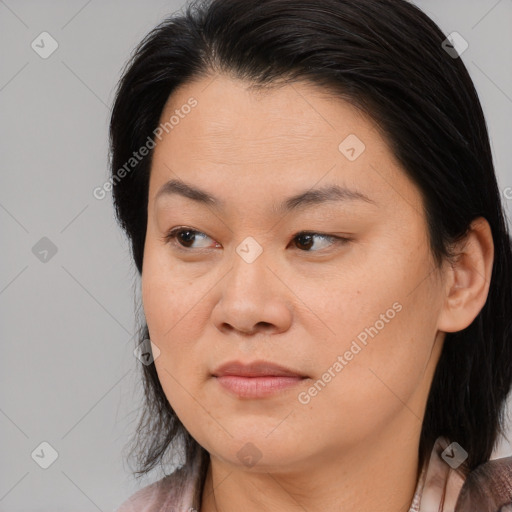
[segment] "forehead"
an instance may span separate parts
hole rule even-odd
[[[388,196],[418,196],[414,190],[370,118],[348,102],[310,83],[298,82],[264,90],[251,90],[247,82],[220,75],[203,78],[183,85],[170,96],[160,118],[161,126],[174,116],[174,123],[157,142],[153,157],[150,184],[150,196],[154,197],[158,191],[169,179],[181,179],[222,196],[224,192],[248,194],[262,188],[288,197],[294,191],[334,183],[356,189],[378,201]],[[196,102],[194,109],[184,108],[192,99]]]
[[[320,148],[336,155],[343,132],[358,133],[362,138],[366,132],[374,129],[372,122],[352,105],[313,84],[304,82],[275,86],[268,89],[255,89],[247,82],[219,75],[186,84],[171,95],[162,113],[160,122],[163,123],[179,110],[194,96],[198,105],[173,128],[175,142],[193,136],[202,154],[216,156],[221,152],[233,155],[246,155],[251,157],[251,161],[265,161],[277,154],[292,159],[300,159],[307,151],[316,156]]]

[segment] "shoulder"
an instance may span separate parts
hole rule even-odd
[[[191,467],[182,467],[176,470],[171,474],[139,490],[122,503],[116,512],[189,512],[195,509],[202,487],[201,473],[198,471],[198,467],[193,466]]]
[[[175,485],[174,473],[140,489],[136,492],[120,505],[116,512],[160,512],[165,510],[164,506]]]
[[[460,492],[455,512],[470,512],[474,510],[485,512],[497,512],[512,511],[512,456],[503,458],[490,460],[482,464],[469,473]]]
[[[209,453],[197,444],[193,444],[190,450],[187,464],[183,465],[167,476],[139,490],[122,503],[116,512],[196,512],[200,507],[200,502],[202,491],[209,462]]]

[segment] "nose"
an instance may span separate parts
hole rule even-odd
[[[211,319],[215,326],[226,335],[232,332],[247,334],[263,333],[268,335],[283,332],[290,328],[292,317],[291,291],[282,279],[269,263],[264,252],[254,261],[249,263],[235,252],[232,267],[219,283],[220,291],[219,299],[212,310]]]

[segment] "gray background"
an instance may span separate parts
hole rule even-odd
[[[182,7],[185,2],[168,0],[134,1],[109,0],[49,1],[0,0],[0,132],[1,156],[0,223],[4,250],[0,274],[2,354],[0,373],[0,511],[72,510],[77,511],[113,510],[138,488],[161,476],[154,472],[138,483],[130,475],[122,450],[134,429],[142,398],[133,337],[139,284],[122,231],[115,224],[110,196],[98,201],[91,192],[107,180],[107,126],[114,88],[122,66],[138,41],[165,16]],[[416,2],[448,33],[458,31],[470,44],[463,57],[479,93],[488,122],[499,182],[503,195],[512,184],[512,154],[510,141],[512,112],[512,0],[424,0]],[[42,59],[30,46],[42,31],[48,31],[60,46],[48,59]],[[58,459],[45,471],[30,456],[46,440],[58,453]],[[55,256],[50,251],[44,263],[31,250],[45,236],[57,249]],[[511,442],[503,440],[497,456],[512,454]],[[511,199],[504,201],[511,219]]]

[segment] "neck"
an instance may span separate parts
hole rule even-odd
[[[257,465],[249,469],[235,465],[211,455],[204,487],[201,512],[232,512],[242,510],[246,512],[314,512],[326,511],[391,512],[408,512],[417,485],[418,465],[418,437],[404,439],[399,430],[395,429],[387,440],[380,437],[373,442],[366,441],[341,453],[333,449],[318,455],[316,459],[277,468],[268,468]]]

